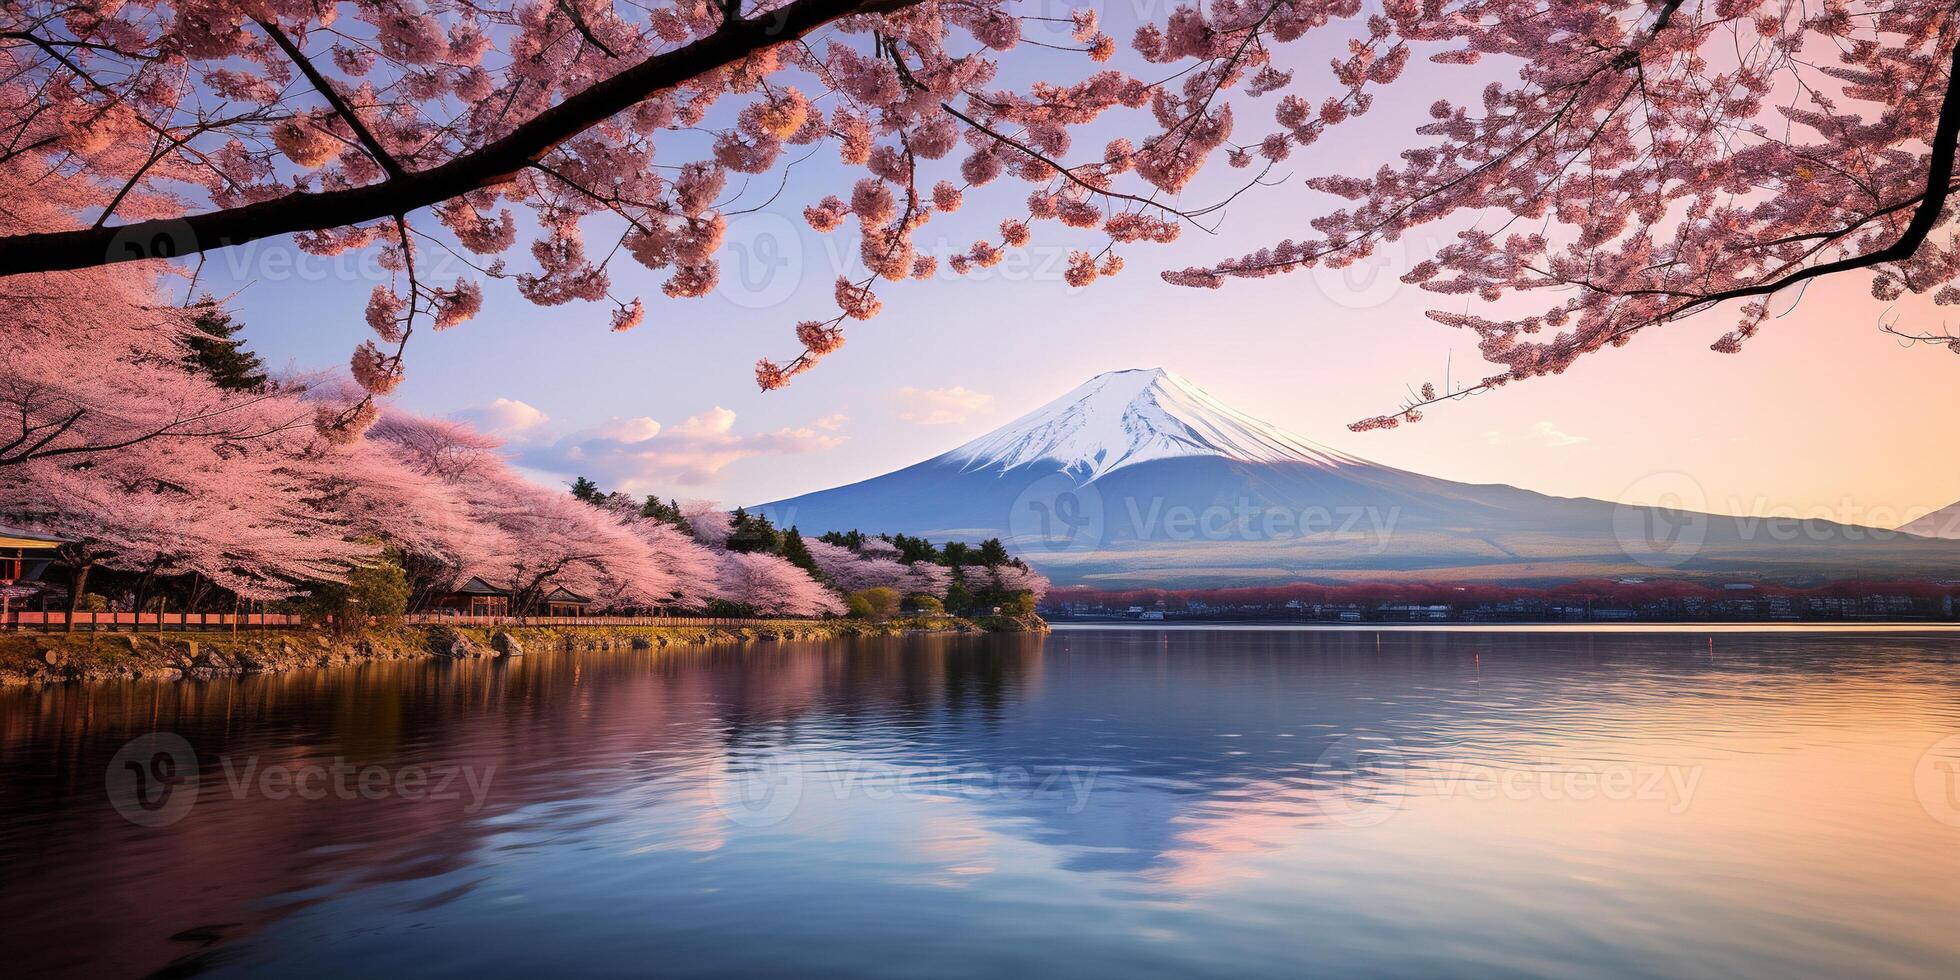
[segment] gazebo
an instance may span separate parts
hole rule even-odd
[[[546,615],[553,617],[574,617],[583,615],[586,607],[591,601],[588,597],[580,596],[562,587],[558,587],[542,599]]]
[[[11,526],[0,524],[0,583],[11,585],[15,582],[37,580],[55,556],[56,549],[62,544],[71,543],[69,539]]]
[[[461,614],[475,616],[504,616],[510,613],[509,591],[489,584],[479,577],[471,577],[456,589],[435,600],[432,605],[438,608],[453,610]]]
[[[11,602],[21,590],[18,583],[38,580],[55,556],[56,550],[69,539],[6,525],[0,525],[0,626],[5,624],[11,619]],[[35,589],[22,594],[32,595]]]

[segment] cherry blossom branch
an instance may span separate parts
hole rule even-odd
[[[425,170],[411,171],[377,183],[336,190],[293,193],[265,201],[177,218],[156,219],[103,228],[0,236],[0,276],[91,267],[128,261],[180,256],[296,232],[326,230],[403,214],[504,182],[570,138],[654,94],[736,62],[764,48],[795,39],[844,16],[902,10],[919,0],[794,0],[757,18],[731,20],[717,31],[681,47],[652,56],[541,111],[500,139]],[[133,243],[163,243],[157,249],[121,247]]]
[[[1694,296],[1655,315],[1621,327],[1592,342],[1599,345],[1627,338],[1643,329],[1698,312],[1730,300],[1771,295],[1793,285],[1824,276],[1911,259],[1937,225],[1951,195],[1960,185],[1951,182],[1957,154],[1960,150],[1960,43],[1956,43],[1950,53],[1947,83],[1930,145],[1926,190],[1912,199],[1918,202],[1906,227],[1892,243],[1878,250],[1788,272],[1769,280]],[[1420,421],[1422,408],[1490,389],[1520,376],[1512,374],[1447,393],[1436,393],[1432,386],[1425,385],[1423,394],[1392,415],[1363,420],[1350,426],[1358,431],[1392,427],[1399,421]],[[1918,343],[1953,345],[1959,338],[1937,334],[1911,335],[1883,325],[1882,331]],[[1902,203],[1882,210],[1887,214],[1902,209]],[[1848,230],[1830,233],[1831,238],[1839,237]],[[1853,225],[1869,221],[1875,214]]]
[[[583,36],[585,40],[610,58],[618,58],[620,55],[598,38],[587,24],[583,16],[570,0],[557,0],[557,8],[567,15],[578,32]]]
[[[1128,201],[1156,209],[1187,220],[1211,212],[1215,207],[1188,213],[1151,199],[1136,195],[1114,191],[1106,186],[1092,183],[1075,174],[1072,169],[1021,141],[1001,133],[953,107],[950,103],[941,102],[942,109],[970,127],[996,141],[1047,165],[1068,181],[1098,196]]]
[[[89,414],[89,409],[80,406],[59,419],[28,426],[29,408],[23,399],[21,413],[24,433],[0,447],[0,466],[20,465],[37,459],[115,451],[158,439],[173,438],[211,438],[242,442],[263,438],[300,427],[306,417],[297,416],[266,428],[241,430],[202,427],[204,423],[243,412],[251,407],[287,393],[270,393],[231,401],[218,408],[175,419],[162,425],[143,430],[132,436],[109,441],[47,448],[54,441],[71,430]]]
[[[297,45],[275,24],[267,20],[255,18],[255,22],[287,56],[308,80],[312,87],[326,100],[336,113],[349,127],[365,150],[388,175],[399,178],[407,172],[383,146],[356,112]]]

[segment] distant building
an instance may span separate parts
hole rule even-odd
[[[555,617],[568,617],[584,615],[585,611],[591,600],[560,587],[545,596],[543,600],[545,615]]]
[[[56,550],[60,545],[69,543],[69,539],[5,525],[0,525],[0,580],[7,584],[38,579],[55,555]]]
[[[1424,620],[1444,620],[1450,617],[1451,607],[1444,604],[1386,604],[1379,607],[1379,611],[1384,619],[1419,621]]]
[[[502,616],[510,614],[510,599],[508,591],[494,586],[477,577],[471,577],[455,590],[437,598],[429,603],[431,609],[446,610],[460,615],[481,616]]]

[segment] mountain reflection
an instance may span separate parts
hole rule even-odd
[[[201,683],[92,685],[0,694],[0,776],[5,787],[0,920],[33,943],[14,943],[14,959],[26,971],[193,971],[246,961],[257,935],[313,909],[394,924],[521,900],[573,902],[601,934],[611,902],[706,918],[722,901],[776,908],[823,880],[958,893],[978,886],[1088,889],[1174,908],[1225,891],[1265,888],[1269,859],[1410,842],[1368,830],[1393,817],[1417,828],[1462,774],[1517,774],[1521,785],[1592,766],[1720,766],[1707,740],[1731,735],[1722,752],[1746,752],[1837,723],[1847,704],[1889,703],[1910,718],[1952,718],[1951,680],[1927,681],[1926,661],[1948,655],[1924,640],[1395,633],[1133,632],[732,646],[636,653],[534,655],[517,661],[395,664]],[[197,753],[197,803],[182,820],[151,829],[128,822],[108,803],[104,777],[123,744],[151,731],[180,734]],[[1534,797],[1484,807],[1523,820],[1507,833],[1566,819]],[[276,769],[317,773],[312,799],[265,780]],[[1670,801],[1658,797],[1588,818],[1648,820]],[[1766,710],[1779,712],[1772,733],[1751,728]],[[428,777],[406,791],[400,774],[413,768]],[[1434,833],[1465,833],[1461,814]]]

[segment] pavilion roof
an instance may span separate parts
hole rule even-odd
[[[74,539],[66,538],[4,524],[0,524],[0,548],[11,548],[29,550],[51,550],[62,544],[69,543]]]

